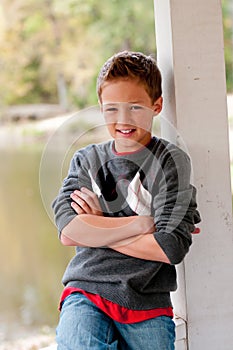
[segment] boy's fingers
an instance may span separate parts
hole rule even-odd
[[[76,196],[84,200],[89,204],[89,202],[93,200],[93,195],[92,197],[89,193],[77,190],[76,189],[73,193],[75,197]]]
[[[72,202],[71,205],[71,206],[75,211],[76,213],[80,215],[81,214],[85,214],[85,212],[76,202]]]
[[[82,187],[80,192],[79,190],[74,191],[74,194],[86,202],[89,207],[93,210],[97,212],[101,211],[101,209],[97,195],[95,193],[84,187]]]
[[[83,213],[90,213],[91,210],[90,209],[89,205],[81,198],[77,195],[73,193],[70,196],[73,201],[72,203],[73,203],[72,205],[73,209],[75,209],[76,213],[79,207],[80,207]]]
[[[94,193],[87,189],[86,189],[85,193],[78,190],[75,190],[70,196],[74,202],[78,205],[83,209],[84,213],[89,214],[93,214],[100,215],[100,214],[102,211],[97,197]]]
[[[83,193],[85,193],[92,197],[94,194],[95,196],[95,193],[87,188],[85,187],[83,187],[79,190]]]
[[[89,202],[97,203],[98,201],[97,195],[93,192],[88,189],[83,187],[84,188],[81,188],[80,196],[88,202],[89,205]]]

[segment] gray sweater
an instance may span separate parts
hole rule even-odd
[[[63,277],[63,285],[77,287],[89,292],[97,294],[115,303],[134,310],[143,310],[171,306],[170,292],[177,290],[175,265],[182,261],[190,247],[195,224],[201,221],[196,206],[196,190],[190,183],[190,161],[187,154],[174,145],[164,140],[153,137],[149,145],[136,152],[127,154],[117,154],[114,150],[114,141],[109,141],[105,143],[90,145],[76,152],[73,156],[68,174],[58,195],[53,204],[56,224],[59,232],[77,215],[71,207],[70,193],[84,186],[95,192],[98,196],[104,215],[114,217],[138,215],[153,215],[156,228],[153,236],[170,260],[171,265],[159,262],[135,258],[120,253],[105,247],[96,248],[82,247],[76,247],[76,254],[69,264]]]

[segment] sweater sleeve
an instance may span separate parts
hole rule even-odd
[[[79,189],[83,186],[87,187],[87,188],[91,189],[90,179],[83,163],[86,162],[82,162],[83,156],[77,152],[73,157],[71,161],[67,177],[63,181],[62,187],[61,187],[57,197],[55,199],[52,204],[52,206],[54,213],[54,219],[60,235],[64,227],[77,215],[71,206],[72,201],[70,197],[71,194],[74,190]]]
[[[154,220],[156,227],[156,232],[154,233],[154,237],[169,259],[172,264],[177,264],[181,262],[187,253],[192,242],[192,232],[194,231],[196,223],[200,222],[200,216],[197,210],[196,197],[196,190],[190,183],[190,177],[191,169],[189,157],[182,151],[178,149],[174,149],[168,153],[161,159],[158,191],[154,197],[153,202]]]

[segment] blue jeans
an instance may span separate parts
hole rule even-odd
[[[79,293],[74,293],[67,297],[63,304],[60,316],[60,320],[57,329],[57,338],[58,350],[143,350],[174,350],[175,334],[175,326],[173,321],[170,317],[163,316],[141,322],[129,324],[125,324],[114,321],[104,313],[83,295]]]

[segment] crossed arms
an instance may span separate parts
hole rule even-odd
[[[75,190],[71,195],[71,206],[77,214],[63,229],[61,233],[61,241],[63,245],[72,246],[81,246],[98,247],[105,246],[124,254],[138,258],[155,261],[160,261],[166,263],[170,263],[168,258],[155,239],[153,234],[155,230],[153,218],[148,216],[110,217],[104,217],[98,199],[95,193],[84,187],[79,190]]]

